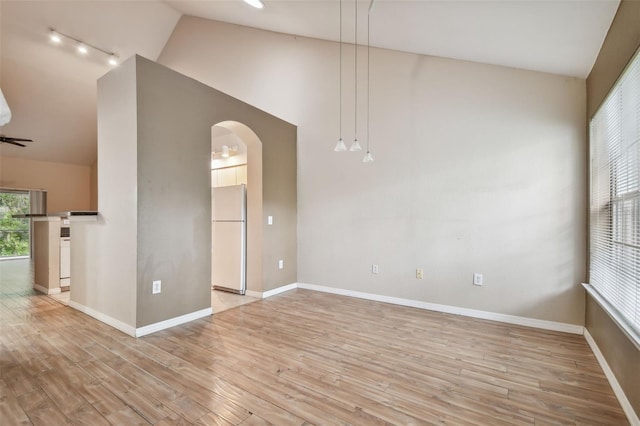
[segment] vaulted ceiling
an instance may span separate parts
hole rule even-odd
[[[354,40],[355,2],[350,0],[264,0],[265,9],[255,10],[240,0],[184,1],[55,1],[1,1],[0,6],[0,85],[13,113],[13,121],[0,129],[0,134],[35,139],[26,149],[0,144],[0,155],[88,165],[96,160],[96,80],[111,69],[99,55],[80,58],[72,46],[55,46],[49,42],[47,29],[52,28],[106,50],[116,52],[123,60],[136,53],[154,60],[158,57],[182,14],[190,15],[285,33],[336,41],[339,37],[339,15],[342,2],[343,38],[347,43]],[[513,67],[582,78],[588,75],[617,9],[619,0],[441,0],[375,0],[371,18],[371,44],[377,47]],[[366,37],[366,18],[369,0],[358,2],[359,29],[358,42],[363,43]]]

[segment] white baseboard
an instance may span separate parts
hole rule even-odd
[[[113,327],[132,337],[139,337],[188,322],[207,316],[212,315],[212,308],[208,308],[156,323],[147,326],[136,328],[123,322],[106,315],[86,306],[80,304],[70,299],[69,306]]]
[[[246,290],[245,295],[249,297],[257,298],[262,299],[263,297],[263,293],[261,292],[249,290]]]
[[[34,284],[34,289],[40,292],[48,295],[61,293],[61,289],[59,287],[55,288],[48,289],[44,287],[37,284]]]
[[[213,314],[212,308],[210,307],[204,309],[159,322],[135,329],[135,337],[139,337],[189,322],[204,317],[209,316]]]
[[[298,288],[298,283],[293,283],[286,285],[273,289],[263,292],[259,292],[255,291],[247,290],[245,294],[250,297],[253,297],[263,299],[288,291]]]
[[[68,307],[69,306],[113,327],[126,334],[133,337],[136,337],[136,329],[132,326],[111,317],[86,306],[78,303],[70,299]]]
[[[640,419],[636,413],[617,380],[614,374],[592,336],[590,334],[586,327],[584,331],[584,336],[600,365],[612,388],[614,393],[621,405],[625,414],[630,422],[631,426],[640,426]]]
[[[582,335],[584,326],[516,316],[451,306],[381,295],[367,293],[303,283],[298,283],[297,287],[300,288],[376,301],[434,311],[502,322],[512,324]]]
[[[263,292],[262,296],[263,298],[267,298],[278,294],[298,288],[298,284],[296,283],[293,283],[286,285],[269,290],[265,292]]]

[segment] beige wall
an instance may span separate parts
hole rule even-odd
[[[56,212],[72,210],[89,210],[91,200],[90,167],[80,165],[40,161],[4,156],[0,158],[0,187],[23,189],[42,189],[47,190],[47,212]]]
[[[271,186],[287,193],[294,212],[296,201],[295,172],[296,127],[142,57],[135,56],[100,79],[98,85],[98,172],[100,217],[98,223],[78,222],[72,224],[72,303],[100,318],[118,321],[129,334],[135,329],[211,307],[211,126],[227,120],[244,122],[259,137],[261,154],[284,151],[277,166],[286,172],[263,174],[259,198],[273,193]],[[289,249],[292,267],[277,277],[286,284],[296,281],[295,213],[284,224],[293,231],[273,236],[267,247],[273,250]],[[262,236],[262,211],[261,207],[249,212],[249,232]],[[261,291],[280,285],[269,281],[272,277],[259,269],[252,271]],[[259,164],[249,170],[249,183],[256,180],[252,173],[262,173],[266,169]],[[162,280],[162,293],[152,295],[152,280]],[[254,261],[261,268],[262,256]],[[259,254],[261,246],[254,244],[254,248]]]
[[[640,2],[636,1],[622,0],[616,15],[592,71],[587,80],[588,117],[592,116],[600,105],[640,45]],[[622,332],[613,320],[608,316],[591,296],[587,295],[587,304],[586,327],[599,347],[638,416],[640,416],[640,381],[637,376],[640,371],[640,352]]]
[[[640,46],[640,1],[634,0],[622,0],[594,65],[587,79],[587,86],[588,118],[592,117],[622,72],[626,65]]]
[[[614,374],[636,414],[640,417],[640,382],[639,378],[640,372],[640,353],[638,349],[593,298],[587,294],[586,327],[598,346]]]
[[[295,127],[201,83],[143,58],[137,58],[138,136],[138,243],[137,328],[211,307],[211,179],[210,175],[211,153],[211,126],[227,120],[243,123],[254,132],[262,144],[262,168],[252,168],[252,151],[250,141],[236,128],[233,132],[249,144],[248,227],[249,237],[248,288],[261,291],[296,281],[296,217],[295,154],[296,136]],[[251,220],[265,209],[252,209],[252,172],[262,170],[262,197],[264,206],[287,204],[287,209],[294,213],[284,217],[282,230],[274,234],[264,233],[263,258],[268,259],[276,252],[291,259],[289,268],[274,276],[269,269],[277,270],[277,262],[263,265],[264,271],[251,267],[263,263],[250,254],[260,252],[252,242],[252,233],[266,221]],[[151,294],[152,280],[162,280],[162,294]]]
[[[182,17],[160,57],[159,62],[284,119],[298,126],[298,281],[327,286],[580,325],[584,324],[584,298],[580,283],[585,279],[586,139],[585,80],[378,49],[371,49],[371,140],[375,163],[361,164],[362,154],[332,152],[338,133],[338,44],[269,32],[190,17]],[[344,46],[344,140],[353,140],[353,46]],[[360,113],[366,108],[366,61],[361,60],[359,74]],[[484,272],[485,286],[475,287],[471,285],[473,272]],[[366,120],[359,116],[359,140],[365,141]],[[415,280],[415,268],[424,268],[425,280]],[[371,263],[380,264],[380,274],[371,275]],[[277,158],[265,156],[266,164],[277,164]]]
[[[90,184],[91,190],[90,205],[90,209],[94,211],[98,211],[98,166],[97,161],[90,166]]]
[[[137,221],[137,144],[136,61],[130,59],[101,78],[98,83],[98,157],[100,164],[98,170],[100,215],[98,222],[72,222],[71,227],[72,242],[71,247],[71,302],[79,307],[120,322],[131,330],[136,327]]]

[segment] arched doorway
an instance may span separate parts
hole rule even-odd
[[[262,287],[262,143],[255,133],[247,126],[242,123],[234,121],[224,121],[211,126],[211,145],[212,159],[211,163],[212,207],[212,284],[216,289],[245,294],[250,297],[260,293]],[[216,301],[225,301],[218,306],[218,311],[227,306],[236,306],[252,299],[243,300],[219,294],[211,300],[215,313]],[[246,212],[244,216],[238,213],[240,208],[238,202],[241,192],[246,189]],[[244,249],[240,250],[239,239],[243,239]],[[244,234],[240,221],[240,217],[244,217]],[[245,287],[239,286],[239,280],[245,280]],[[244,253],[244,259],[238,259],[240,251]],[[222,200],[232,205],[222,205]],[[216,218],[216,213],[221,216],[228,216]]]

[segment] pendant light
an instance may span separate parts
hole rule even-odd
[[[370,124],[370,79],[371,81],[370,72],[370,15],[374,0],[372,0],[367,14],[367,114],[366,112],[367,120],[367,147],[366,154],[362,161],[362,162],[366,163],[373,162],[374,159],[370,151],[370,138],[369,134]]]
[[[347,150],[347,148],[343,140],[342,135],[342,50],[343,46],[342,33],[342,0],[340,0],[339,6],[340,8],[340,15],[339,44],[339,109],[339,138],[333,151],[339,152],[343,152]]]
[[[355,8],[355,24],[354,45],[354,49],[355,53],[354,58],[354,85],[355,83],[354,91],[355,95],[354,96],[354,140],[350,148],[350,151],[360,151],[362,150],[361,146],[358,141],[357,136],[357,125],[358,87],[357,81],[358,65],[358,45],[357,40],[358,30],[357,32],[358,24],[358,0],[354,0]]]

